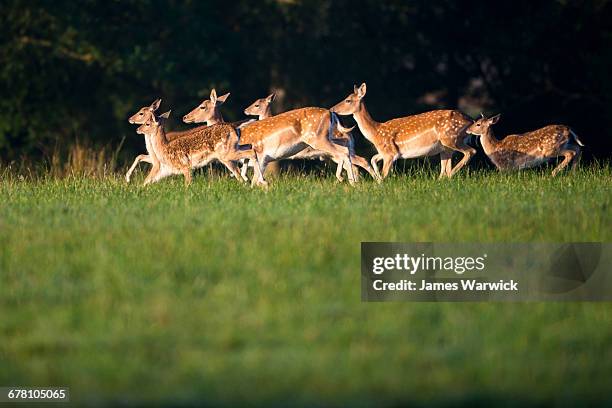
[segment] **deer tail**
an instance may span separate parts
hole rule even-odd
[[[577,135],[574,131],[570,129],[570,132],[572,136],[577,143],[579,145],[583,147],[584,146],[585,146],[581,140],[579,139]]]

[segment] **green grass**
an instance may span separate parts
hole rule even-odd
[[[360,241],[522,242],[612,241],[612,167],[597,164],[553,179],[547,169],[505,175],[486,170],[463,172],[451,180],[438,181],[432,171],[414,171],[392,177],[379,186],[367,179],[352,189],[328,177],[286,176],[274,181],[269,191],[253,190],[227,178],[195,177],[193,186],[186,190],[178,176],[147,188],[125,184],[120,178],[18,179],[5,172],[0,182],[0,385],[69,385],[73,401],[91,405],[123,404],[302,405],[398,406],[406,403],[431,404],[498,405],[507,398],[518,404],[567,405],[612,402],[612,309],[609,303],[452,303],[360,303]]]

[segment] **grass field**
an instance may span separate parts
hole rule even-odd
[[[307,406],[491,405],[511,398],[512,404],[555,405],[612,404],[612,307],[610,303],[518,303],[510,304],[360,303],[360,241],[520,242],[612,241],[612,168],[608,165],[593,165],[553,179],[547,169],[502,175],[489,170],[465,171],[452,180],[437,181],[433,170],[394,175],[381,186],[366,180],[353,189],[328,177],[286,176],[274,181],[269,191],[254,190],[226,177],[215,180],[199,175],[187,190],[178,176],[149,187],[126,185],[119,176],[99,180],[84,178],[19,180],[5,171],[0,184],[0,385],[69,385],[73,401],[83,404],[173,405],[300,405]]]

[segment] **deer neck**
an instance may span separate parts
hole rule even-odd
[[[219,111],[215,111],[215,112],[214,116],[210,119],[206,121],[206,125],[209,126],[221,123],[225,123],[224,119]]]
[[[271,108],[269,105],[263,113],[259,115],[258,119],[261,120],[268,118],[272,116],[271,109]]]
[[[366,108],[365,104],[361,102],[359,109],[352,115],[356,121],[361,132],[364,136],[368,140],[373,143],[376,143],[376,139],[379,123],[373,120]]]
[[[149,134],[145,134],[147,135],[144,135],[146,148],[149,155],[153,163],[152,164],[154,165],[159,163],[159,160],[154,148],[153,147],[153,140],[152,142],[153,137]]]
[[[486,133],[481,136],[481,143],[486,154],[489,155],[495,152],[499,148],[500,142],[494,135],[493,131],[490,127],[486,132]]]
[[[166,155],[168,142],[165,132],[162,125],[158,127],[156,131],[150,135],[149,134],[151,146],[153,151],[156,156],[157,160],[164,161],[163,159]]]

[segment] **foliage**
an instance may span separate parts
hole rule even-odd
[[[598,157],[610,155],[610,139],[602,129],[612,128],[612,91],[608,75],[612,61],[612,31],[609,23],[612,7],[609,1],[578,2],[562,1],[537,2],[421,1],[248,1],[128,0],[119,2],[91,1],[84,2],[4,0],[0,18],[0,157],[11,160],[37,152],[49,154],[59,145],[81,140],[116,145],[127,135],[129,150],[142,149],[142,143],[125,120],[130,113],[160,95],[179,118],[213,88],[233,93],[224,111],[229,119],[238,119],[245,105],[275,89],[281,96],[275,108],[281,110],[307,105],[330,106],[345,96],[356,82],[367,81],[370,86],[367,102],[375,118],[382,120],[438,107],[458,107],[475,116],[481,109],[505,113],[499,133],[519,132],[556,121],[573,126]]]

